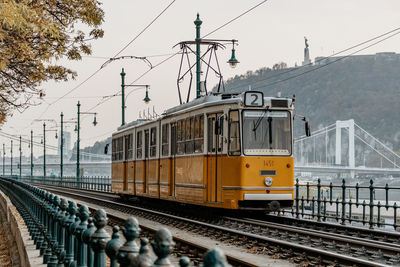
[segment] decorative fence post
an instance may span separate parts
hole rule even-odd
[[[105,250],[107,243],[110,238],[110,236],[104,229],[104,228],[107,224],[108,220],[106,213],[103,209],[99,209],[101,210],[97,210],[93,220],[95,225],[97,229],[96,230],[91,236],[91,240],[90,244],[94,251],[94,266],[97,267],[106,267],[106,255]]]
[[[89,211],[86,205],[81,205],[79,208],[79,213],[80,221],[79,225],[75,228],[75,235],[78,245],[77,266],[80,267],[87,267],[87,245],[83,242],[82,238],[82,234],[87,228],[88,221],[87,223],[87,221],[89,217]]]
[[[374,200],[374,190],[373,181],[371,178],[370,183],[370,187],[369,185],[370,193],[370,200],[369,204],[370,210],[370,216],[369,221],[370,229],[373,229],[374,222],[373,221],[373,216]]]
[[[139,237],[140,231],[139,224],[136,218],[132,217],[129,217],[126,221],[124,226],[121,227],[123,232],[123,234],[126,240],[125,244],[119,249],[117,256],[118,262],[119,262],[121,267],[128,267],[137,256],[139,252],[139,248],[134,240]]]
[[[65,249],[65,232],[66,234],[65,228],[64,221],[67,216],[67,212],[66,210],[68,206],[68,203],[66,199],[62,198],[60,204],[60,208],[61,212],[59,212],[57,219],[59,228],[58,235],[58,263],[60,264],[64,263],[65,258],[66,254]]]
[[[169,254],[173,252],[174,246],[175,244],[172,238],[172,236],[169,230],[165,228],[162,228],[156,232],[154,239],[151,243],[154,252],[157,256],[158,257],[153,266],[173,266],[168,258]]]
[[[93,223],[93,218],[91,217],[89,217],[88,221],[88,225],[86,230],[82,233],[82,238],[83,242],[87,245],[87,265],[88,267],[92,267],[96,266],[97,267],[97,265],[94,265],[94,252],[92,248],[90,246],[90,242],[92,234],[96,231],[96,230]]]
[[[66,230],[65,233],[65,244],[66,254],[64,262],[65,262],[65,266],[68,266],[73,262],[74,258],[74,236],[72,232],[71,231],[71,227],[75,222],[75,215],[77,211],[77,208],[75,202],[71,201],[70,200],[69,205],[67,210],[69,215],[64,217],[63,224]]]
[[[105,250],[107,255],[110,259],[111,263],[110,267],[118,267],[118,264],[117,255],[120,248],[123,244],[120,240],[119,237],[120,237],[118,233],[119,232],[119,228],[118,226],[114,226],[113,229],[112,239],[107,243]]]

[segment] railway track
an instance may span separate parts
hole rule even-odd
[[[68,192],[64,189],[60,191],[54,188],[46,187],[49,191],[59,194],[63,194],[112,209],[142,217],[183,230],[209,237],[237,246],[245,247],[250,253],[270,255],[274,257],[288,260],[300,264],[333,266],[337,264],[352,266],[371,266],[400,265],[400,247],[398,242],[400,234],[356,228],[360,231],[356,232],[351,228],[346,232],[341,225],[342,233],[335,228],[313,229],[296,225],[285,225],[248,218],[219,217],[215,218],[195,217],[182,217],[175,214],[171,214],[116,202],[118,196],[96,192],[86,192],[86,197],[76,193],[72,189]],[[107,200],[98,199],[102,197],[109,199]]]

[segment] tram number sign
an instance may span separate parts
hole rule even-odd
[[[249,92],[245,92],[244,98],[244,102],[245,106],[260,107],[264,106],[264,101],[263,94],[262,92],[254,91],[247,91]]]

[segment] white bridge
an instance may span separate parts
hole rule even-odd
[[[298,173],[347,173],[351,176],[367,174],[400,176],[400,156],[396,153],[388,146],[374,137],[358,125],[352,119],[345,121],[336,121],[336,123],[313,132],[310,137],[303,136],[295,140],[294,152],[295,154],[295,171]]]

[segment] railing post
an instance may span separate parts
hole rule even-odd
[[[103,229],[107,224],[108,220],[106,212],[102,209],[96,211],[93,221],[97,229],[92,235],[90,244],[94,251],[94,267],[106,267],[106,255],[105,251],[106,245],[109,239],[110,239],[110,235]]]
[[[370,229],[373,229],[373,224],[374,226],[373,220],[373,216],[374,200],[374,190],[373,181],[371,178],[370,183],[370,187],[369,185],[370,193],[370,200],[369,204],[370,210],[370,216],[369,221]]]
[[[299,180],[297,177],[296,182],[296,200],[295,198],[296,204],[296,218],[299,218]]]
[[[386,202],[385,207],[387,211],[389,208],[389,187],[387,183],[386,182],[385,189],[385,198]]]
[[[64,225],[66,229],[65,238],[66,243],[65,244],[66,252],[65,261],[65,266],[68,266],[73,262],[74,258],[74,236],[72,230],[71,232],[71,227],[75,222],[75,215],[77,211],[77,208],[75,202],[71,201],[70,200],[69,205],[67,210],[69,215],[70,216],[65,216],[64,221]]]
[[[82,233],[82,237],[83,241],[87,246],[87,252],[88,256],[87,261],[87,265],[88,267],[92,267],[96,266],[97,267],[97,265],[94,265],[94,252],[90,245],[91,236],[95,231],[96,230],[93,223],[93,219],[91,216],[88,220],[88,225],[86,230]]]
[[[151,244],[154,252],[157,256],[158,257],[153,266],[172,266],[172,265],[168,257],[170,253],[172,253],[175,244],[172,238],[172,236],[169,230],[165,228],[161,228],[161,229],[157,231]]]
[[[119,228],[118,226],[114,226],[113,229],[112,239],[107,243],[105,250],[107,255],[110,259],[110,267],[118,267],[118,264],[117,255],[120,248],[123,244],[119,238],[120,237],[118,233],[119,232]]]
[[[343,179],[342,182],[342,217],[341,215],[342,219],[342,223],[340,224],[345,225],[346,215],[346,190],[345,179]]]
[[[81,205],[79,208],[79,212],[80,222],[78,226],[76,227],[75,232],[75,236],[77,240],[78,244],[78,249],[77,266],[80,267],[87,267],[87,245],[83,242],[82,238],[82,234],[87,228],[88,221],[87,223],[87,221],[89,217],[89,211],[86,205]]]
[[[217,262],[219,265],[217,266],[226,267],[230,266],[229,263],[228,264],[226,257],[222,251],[218,248],[214,248],[214,249],[208,251],[205,255],[203,259],[203,267],[215,267]]]
[[[317,214],[318,222],[322,221],[321,220],[321,181],[322,180],[318,179],[317,190],[318,190],[317,195]]]
[[[359,183],[356,183],[356,206],[358,209],[359,203]]]
[[[59,206],[61,211],[61,212],[58,213],[57,222],[58,220],[58,229],[59,227],[58,234],[58,263],[60,264],[64,263],[65,258],[66,254],[65,249],[65,232],[66,234],[65,228],[64,221],[67,216],[67,214],[66,210],[68,206],[68,203],[66,199],[62,198]]]
[[[139,252],[139,248],[134,240],[139,237],[140,231],[139,223],[138,223],[137,219],[133,217],[129,217],[125,222],[125,225],[121,227],[124,236],[126,240],[125,244],[120,248],[117,255],[118,262],[118,264],[119,262],[121,267],[128,266],[130,266],[131,262],[131,261],[135,259]]]

